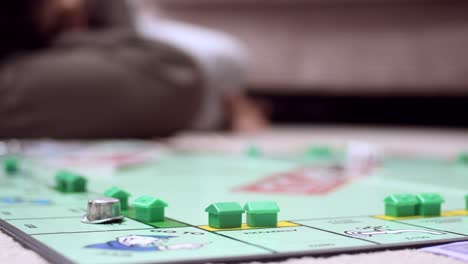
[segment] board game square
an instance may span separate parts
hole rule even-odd
[[[121,223],[103,224],[86,224],[81,222],[79,217],[74,218],[58,218],[36,219],[8,220],[7,222],[24,232],[31,235],[63,233],[95,232],[101,232],[119,230],[126,230],[149,229],[152,227],[133,220],[126,217]]]
[[[184,228],[119,231],[61,234],[38,235],[34,237],[78,264],[137,263],[164,263],[179,262],[185,260],[214,259],[223,259],[240,255],[260,255],[270,254],[267,250],[192,227]]]

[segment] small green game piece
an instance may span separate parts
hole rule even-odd
[[[209,226],[213,228],[221,229],[234,228],[240,228],[242,224],[242,215],[244,211],[239,203],[235,202],[223,202],[217,203],[212,204],[205,209],[205,212],[209,213]]]
[[[441,205],[444,201],[444,200],[441,195],[434,193],[422,193],[424,194],[419,194],[417,195],[418,203],[416,207],[416,214],[422,216],[440,216],[441,212]]]
[[[128,199],[130,195],[129,193],[117,187],[112,187],[104,192],[104,195],[107,197],[115,198],[119,200],[121,205],[121,209],[123,210],[127,210],[128,208]]]
[[[4,171],[8,174],[12,174],[17,172],[19,168],[19,162],[17,158],[12,156],[8,157],[6,157],[3,161]]]
[[[418,199],[415,195],[409,194],[392,194],[384,199],[385,207],[385,215],[393,217],[401,217],[412,216],[416,215],[416,207],[418,203]]]
[[[466,195],[465,196],[465,210],[468,210],[468,194]]]
[[[463,152],[459,154],[457,158],[457,161],[462,164],[468,165],[468,152]]]
[[[253,202],[247,202],[243,209],[247,212],[247,225],[251,227],[276,227],[278,220],[278,213],[280,210],[276,202],[270,201],[257,201]]]
[[[246,154],[248,157],[255,158],[259,157],[263,154],[262,153],[259,148],[253,145],[249,146],[246,150]]]
[[[132,204],[135,210],[135,218],[140,221],[147,222],[159,222],[165,220],[165,209],[168,205],[167,203],[160,199],[147,195],[143,195],[136,199]]]
[[[87,179],[82,176],[76,173],[62,170],[62,171],[57,172],[55,176],[56,185],[56,189],[62,192],[69,193],[86,192],[86,187]]]
[[[333,151],[330,147],[317,145],[315,145],[310,147],[306,150],[305,155],[310,157],[317,158],[328,158],[332,156],[333,155]]]

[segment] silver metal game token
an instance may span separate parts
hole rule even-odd
[[[88,205],[87,214],[83,216],[81,220],[83,223],[94,224],[100,224],[122,220],[124,218],[121,214],[121,207],[119,199],[104,197],[106,198],[101,198],[90,200],[88,201]]]

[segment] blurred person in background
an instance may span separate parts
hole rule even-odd
[[[254,130],[265,125],[265,120],[260,112],[243,94],[239,89],[232,93],[217,91],[212,77],[206,75],[208,66],[181,45],[175,45],[167,33],[155,33],[156,21],[147,34],[138,31],[148,31],[146,15],[141,19],[133,17],[127,2],[123,0],[17,0],[4,2],[1,13],[0,76],[0,137],[49,137],[62,138],[141,137],[164,136],[179,130],[192,128],[211,129],[217,127],[223,120],[236,130]],[[242,85],[244,75],[237,65],[231,69],[238,74],[238,85]]]

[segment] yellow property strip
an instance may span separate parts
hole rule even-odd
[[[394,220],[406,220],[410,219],[429,218],[438,217],[440,216],[431,216],[427,217],[421,216],[417,216],[399,217],[395,217],[382,215],[378,215],[373,217],[380,219],[393,221]],[[450,211],[442,212],[440,217],[461,216],[465,216],[468,215],[468,211],[466,210],[452,210],[454,211]]]
[[[217,232],[220,231],[242,230],[258,229],[267,228],[272,228],[270,227],[251,227],[246,224],[241,224],[243,225],[239,228],[222,229],[218,229],[207,226],[197,226],[200,228],[209,231]],[[296,227],[301,225],[293,223],[291,222],[283,221],[278,223],[276,228],[291,227]]]

